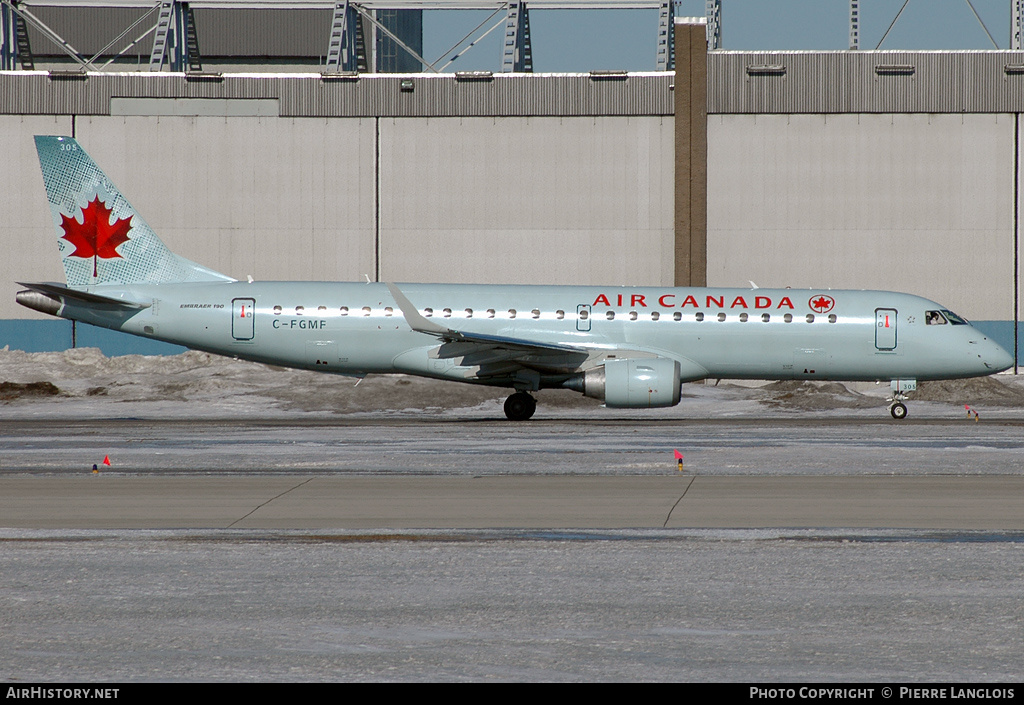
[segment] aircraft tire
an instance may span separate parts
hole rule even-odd
[[[504,411],[507,418],[513,421],[522,421],[530,419],[536,411],[536,400],[530,395],[524,392],[517,392],[508,397],[504,404]]]
[[[905,419],[908,413],[906,405],[902,403],[894,403],[890,408],[890,412],[893,418],[897,420],[901,420]]]

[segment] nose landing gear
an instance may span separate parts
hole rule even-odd
[[[905,419],[908,413],[906,404],[904,403],[907,399],[906,392],[916,391],[916,380],[896,379],[891,382],[892,396],[887,400],[890,404],[889,409],[890,413],[895,420],[901,420]]]
[[[513,421],[522,421],[530,419],[536,411],[536,400],[529,394],[525,392],[516,392],[507,398],[504,404],[504,411],[507,418]]]

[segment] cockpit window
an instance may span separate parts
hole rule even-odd
[[[926,325],[944,325],[948,322],[941,312],[933,310],[926,312]]]
[[[967,320],[952,312],[948,310],[942,310],[942,314],[944,314],[951,324],[956,325],[969,325]]]

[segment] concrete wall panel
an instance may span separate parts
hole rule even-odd
[[[673,272],[673,123],[664,117],[476,119],[472,118],[380,119],[382,279],[393,280],[506,283],[671,285]]]
[[[16,281],[64,281],[54,230],[49,219],[49,210],[33,139],[34,135],[71,134],[71,118],[66,116],[22,116],[0,115],[0,162],[5,172],[4,184],[0,191],[0,241],[3,247],[3,255],[0,259],[0,292],[0,318],[53,319],[17,305],[14,300],[15,293],[22,288]],[[0,347],[6,344],[0,339]]]
[[[335,120],[319,119],[191,117],[90,117],[77,120],[77,138],[173,251],[236,278],[320,280],[355,280],[374,270],[374,187],[373,120],[356,118]]]
[[[751,280],[760,286],[871,288],[909,291],[942,302],[971,319],[1006,320],[1013,318],[1013,187],[1014,121],[1011,115],[862,114],[858,115],[717,115],[709,117],[709,286],[744,286]]]

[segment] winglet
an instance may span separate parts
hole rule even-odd
[[[450,340],[457,340],[462,337],[459,333],[429,320],[423,316],[395,284],[388,282],[386,286],[403,314],[407,322],[414,331],[441,336]]]

